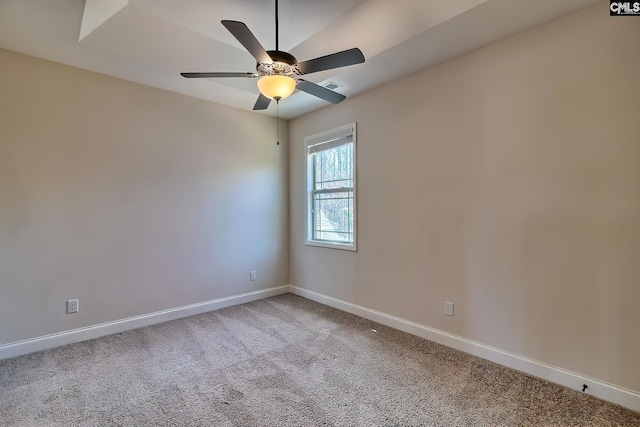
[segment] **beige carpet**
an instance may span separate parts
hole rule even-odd
[[[285,295],[20,357],[0,362],[0,426],[307,426],[322,425],[523,426],[530,425],[551,426],[640,426],[640,415],[573,390],[566,389],[483,360],[292,295]]]

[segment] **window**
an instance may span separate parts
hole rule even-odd
[[[356,251],[356,123],[345,126],[305,138],[307,153],[307,244]]]

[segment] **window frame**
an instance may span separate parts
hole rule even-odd
[[[305,137],[306,196],[306,232],[305,245],[311,246],[328,248],[351,251],[357,251],[357,161],[357,149],[356,122]],[[352,166],[353,174],[353,243],[343,243],[317,240],[313,240],[313,200],[315,179],[314,175],[315,169],[313,162],[315,157],[309,153],[309,147],[325,143],[328,143],[338,135],[344,135],[349,129],[353,142],[353,162]]]

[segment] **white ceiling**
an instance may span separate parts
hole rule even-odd
[[[207,71],[255,72],[255,60],[219,22],[223,19],[243,21],[267,50],[275,49],[274,0],[85,0],[65,0],[0,0],[0,47],[73,66],[250,111],[258,95],[255,79],[183,79],[178,72]],[[592,4],[599,0],[279,0],[280,50],[289,51],[301,61],[354,47],[361,48],[367,61],[363,64],[307,75],[306,79],[322,85],[329,81],[339,84],[338,92],[351,96],[385,82],[429,66],[512,34],[543,23]],[[303,92],[297,92],[280,103],[280,117],[291,118],[331,104]],[[273,101],[270,108],[261,114],[276,115]]]

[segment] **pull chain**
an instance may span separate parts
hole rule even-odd
[[[279,49],[279,33],[278,10],[278,0],[275,0],[275,39],[276,51],[280,50]],[[277,131],[277,145],[280,145],[279,136],[280,138],[280,132],[279,130],[280,126],[279,119],[279,103],[280,97],[275,98],[276,102],[276,109]]]

